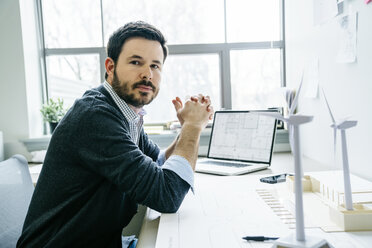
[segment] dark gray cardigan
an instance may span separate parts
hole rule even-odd
[[[87,91],[81,99],[77,100],[53,133],[40,176],[37,183],[23,228],[23,232],[16,247],[121,247],[121,237],[122,229],[126,226],[137,211],[137,203],[143,204],[161,212],[176,212],[190,187],[187,183],[171,170],[163,169],[155,163],[159,153],[159,149],[147,136],[142,130],[140,136],[139,147],[131,141],[128,122],[104,87],[100,87]]]

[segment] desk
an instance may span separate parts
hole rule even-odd
[[[204,247],[271,247],[272,243],[250,243],[240,239],[241,236],[252,235],[263,235],[267,236],[274,235],[283,236],[294,231],[265,209],[265,206],[250,206],[250,199],[254,198],[253,189],[259,187],[268,189],[287,186],[283,184],[272,185],[260,183],[258,179],[265,174],[274,174],[286,172],[293,172],[293,157],[289,154],[274,154],[271,169],[240,176],[232,177],[217,176],[195,173],[195,195],[189,192],[178,212],[174,214],[161,214],[148,208],[139,237],[138,248],[154,247],[159,248]],[[372,242],[372,232],[351,232],[325,233],[319,228],[306,228],[306,235],[323,237],[337,247],[369,247]],[[311,159],[303,158],[304,172],[327,170],[332,169]],[[262,211],[255,212],[250,209],[262,208]]]

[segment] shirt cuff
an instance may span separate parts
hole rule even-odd
[[[162,167],[163,169],[167,169],[172,171],[189,184],[193,193],[194,193],[194,174],[190,164],[187,159],[181,156],[176,155],[172,155],[167,159]]]
[[[160,166],[162,166],[165,162],[166,161],[165,150],[164,150],[160,151],[160,152],[156,161],[156,163]]]

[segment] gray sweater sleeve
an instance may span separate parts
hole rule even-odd
[[[140,138],[139,146],[140,148],[143,152],[145,154],[153,159],[153,161],[157,161],[160,151],[159,147],[151,140],[149,139],[147,134],[144,131],[142,127]]]
[[[144,151],[151,156],[145,155],[136,144],[131,141],[128,126],[125,119],[110,105],[100,104],[99,100],[95,99],[90,99],[80,113],[79,112],[75,133],[79,138],[74,140],[72,149],[76,149],[78,158],[83,166],[102,176],[107,180],[118,187],[120,191],[124,192],[137,202],[143,204],[161,212],[176,212],[180,205],[190,186],[176,174],[170,170],[164,170],[153,161],[157,156],[159,152],[158,148],[149,142],[145,136]]]

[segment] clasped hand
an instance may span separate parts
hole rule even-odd
[[[205,128],[209,120],[212,120],[214,112],[213,108],[211,105],[211,101],[209,96],[205,96],[201,94],[192,96],[186,100],[184,105],[179,96],[172,100],[172,102],[176,110],[178,119],[181,125],[187,123],[200,126],[201,128]]]

